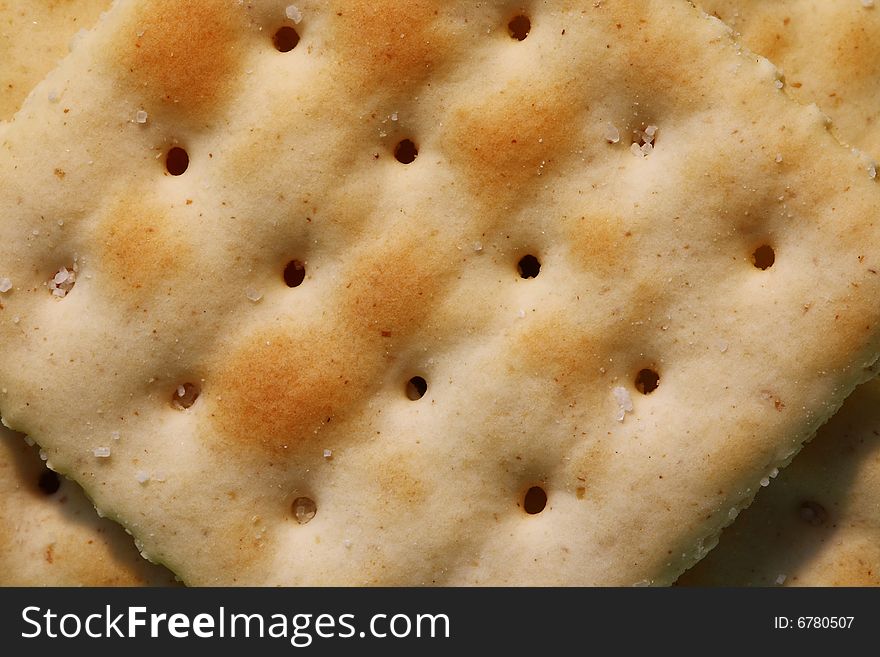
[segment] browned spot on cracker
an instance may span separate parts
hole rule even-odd
[[[130,72],[128,80],[143,93],[146,101],[159,101],[174,105],[177,111],[196,115],[228,96],[228,88],[241,65],[242,41],[249,31],[244,8],[240,3],[217,0],[149,0],[139,3],[130,20],[119,30],[111,47],[118,53],[117,61]]]
[[[305,337],[295,337],[283,330],[265,331],[251,337],[244,347],[229,356],[211,380],[215,388],[223,391],[221,400],[217,402],[213,417],[217,431],[237,444],[258,445],[278,449],[303,450],[306,442],[316,440],[316,431],[350,407],[351,398],[363,395],[377,363],[377,354],[364,352],[343,335],[314,326]]]
[[[605,215],[590,215],[568,222],[569,247],[574,264],[588,271],[609,277],[627,262],[631,249],[632,233],[628,231],[628,224],[621,218]]]
[[[98,231],[102,263],[110,280],[135,289],[153,289],[160,283],[166,280],[170,273],[179,270],[179,262],[187,258],[191,250],[182,233],[165,212],[156,207],[129,198],[105,210],[100,220]]]
[[[370,255],[359,259],[340,280],[339,321],[331,326],[321,323],[292,330],[278,329],[261,332],[250,337],[244,347],[224,358],[211,380],[216,389],[224,391],[212,416],[218,433],[236,444],[259,445],[272,449],[304,450],[306,442],[318,440],[316,432],[326,425],[344,420],[378,383],[383,368],[394,358],[393,346],[418,329],[431,308],[434,292],[442,279],[437,273],[438,263],[429,257],[418,257],[412,243],[393,242],[377,248]]]
[[[513,81],[505,89],[459,108],[449,128],[449,152],[455,152],[455,163],[459,164],[472,190],[479,197],[499,208],[521,197],[529,198],[530,188],[542,181],[571,149],[567,141],[576,107],[569,97],[570,91],[565,84],[530,84]]]
[[[574,392],[587,381],[598,378],[603,367],[620,356],[627,353],[630,336],[625,330],[615,334],[597,333],[590,330],[574,316],[560,311],[555,312],[549,311],[543,316],[539,316],[523,326],[515,336],[510,348],[511,357],[525,373],[552,382],[554,387],[562,391]]]
[[[442,283],[444,276],[451,269],[446,262],[442,245],[432,248],[424,240],[420,246],[417,239],[386,243],[378,252],[365,254],[353,267],[344,297],[344,304],[352,331],[373,338],[399,338],[416,331],[424,319]]]
[[[443,20],[444,4],[422,0],[413,0],[403,3],[392,0],[355,1],[335,2],[332,41],[339,51],[339,62],[346,76],[350,76],[367,91],[372,92],[377,88],[408,89],[434,71],[441,59],[450,53],[448,22]]]
[[[408,508],[420,504],[426,499],[427,493],[424,483],[418,476],[415,469],[411,464],[405,452],[401,452],[391,455],[382,461],[375,473],[375,481],[380,490],[380,497],[385,508]]]

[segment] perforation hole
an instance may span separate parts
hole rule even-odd
[[[534,255],[525,255],[519,262],[517,267],[521,278],[526,279],[535,278],[539,275],[541,268],[541,263]]]
[[[415,376],[408,381],[406,387],[406,394],[408,398],[413,401],[419,401],[426,393],[428,385],[425,379],[419,376]]]
[[[306,524],[314,518],[317,512],[317,507],[315,501],[308,497],[297,497],[292,504],[292,510],[295,520],[300,524]]]
[[[196,384],[190,383],[184,383],[177,386],[172,395],[172,406],[178,410],[186,410],[192,407],[197,400],[200,394],[200,389]]]
[[[762,245],[755,250],[752,256],[752,262],[755,267],[762,270],[766,270],[773,266],[776,258],[774,249],[768,245]]]
[[[410,164],[415,161],[418,155],[418,148],[412,140],[408,139],[404,139],[395,146],[394,154],[397,161],[403,164]]]
[[[799,515],[802,520],[807,523],[814,526],[820,526],[826,523],[828,519],[828,512],[822,505],[814,501],[804,501],[799,508]]]
[[[285,283],[288,287],[293,288],[300,286],[304,281],[306,272],[304,263],[298,260],[291,260],[286,266],[283,275]]]
[[[521,41],[525,40],[529,34],[531,29],[531,21],[526,15],[518,15],[511,19],[508,24],[508,30],[510,37],[516,40]]]
[[[277,51],[284,53],[292,51],[299,44],[300,37],[297,31],[292,26],[281,26],[275,33],[273,37],[273,43]]]
[[[166,158],[166,169],[169,174],[173,176],[179,176],[187,171],[189,164],[189,157],[187,151],[180,147],[173,147],[168,152]]]
[[[648,368],[639,371],[635,380],[635,386],[638,391],[644,395],[650,394],[658,388],[660,379],[659,375],[655,370]]]
[[[57,473],[47,468],[39,475],[37,484],[40,491],[46,495],[52,495],[59,490],[61,483],[60,479]]]
[[[538,514],[542,512],[546,506],[547,502],[547,495],[543,488],[539,486],[532,486],[526,493],[523,500],[523,507],[526,513],[532,515]]]

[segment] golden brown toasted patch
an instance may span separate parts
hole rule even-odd
[[[101,237],[101,263],[112,280],[132,290],[143,290],[145,294],[156,293],[175,272],[175,262],[192,257],[192,250],[180,225],[176,225],[166,209],[157,206],[154,202],[132,197],[127,197],[105,209],[99,220],[98,233]]]
[[[317,429],[330,422],[338,422],[354,410],[351,401],[362,397],[375,387],[387,361],[386,354],[393,345],[399,345],[417,330],[431,310],[434,294],[442,281],[435,259],[414,257],[414,244],[408,240],[392,241],[359,260],[342,279],[340,287],[341,305],[330,312],[339,313],[332,324],[322,317],[318,322],[307,324],[295,337],[284,329],[260,333],[222,363],[221,371],[213,384],[221,394],[214,417],[218,432],[231,438],[234,443],[303,451],[309,450],[302,442],[316,440]]]
[[[392,0],[333,2],[332,33],[331,38],[338,49],[338,63],[344,76],[349,77],[367,93],[374,93],[377,88],[404,90],[410,89],[432,74],[449,51],[448,22],[448,8],[445,4],[428,0],[413,0],[403,3]]]
[[[539,86],[515,81],[500,90],[468,102],[457,110],[449,132],[449,151],[460,155],[454,162],[463,169],[464,177],[472,192],[499,213],[508,208],[510,203],[527,199],[535,186],[542,182],[542,176],[556,172],[571,150],[568,139],[572,117],[577,110],[573,96],[574,81],[556,82],[543,80]]]
[[[241,65],[241,47],[249,33],[246,13],[240,3],[217,0],[150,0],[140,3],[125,25],[118,30],[111,44],[118,65],[129,72],[126,76],[146,104],[162,103],[174,108],[174,112],[187,116],[195,117],[229,99],[231,88]]]

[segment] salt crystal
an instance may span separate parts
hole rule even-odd
[[[870,8],[874,7],[874,0],[861,0],[861,5],[866,8]]]
[[[25,436],[24,440],[27,445],[31,447],[35,445],[35,441],[29,436]]]
[[[653,146],[651,142],[646,142],[640,146],[640,150],[645,158],[646,157],[651,154],[653,150]]]
[[[613,144],[617,144],[620,140],[620,134],[618,129],[612,124],[608,123],[604,129],[604,137],[607,142]]]
[[[735,508],[731,508],[728,513],[728,518],[731,520],[735,519],[739,514],[739,510]]]
[[[473,248],[475,252],[480,252],[483,250],[483,246],[481,242],[478,241],[474,243]]]
[[[50,103],[54,103],[58,102],[59,98],[58,94],[55,90],[51,90],[48,95],[48,99]]]
[[[343,544],[346,549],[350,549],[352,546],[352,541],[348,539],[343,540]]]
[[[398,121],[398,114],[399,113],[395,112],[390,115],[391,120],[395,122]]]
[[[182,398],[183,397],[184,397],[186,393],[186,389],[183,385],[179,385],[177,388],[177,396]]]
[[[68,280],[70,276],[70,274],[66,268],[62,267],[59,271],[53,278],[53,282],[56,286],[60,285]]]
[[[785,582],[787,578],[785,574],[779,574],[774,582],[778,585],[783,585]]]
[[[784,85],[783,81],[779,79],[775,80],[774,84],[777,89],[782,89]]]
[[[12,289],[12,281],[8,278],[0,278],[0,293],[5,293]]]
[[[525,318],[526,315],[525,310],[521,309],[520,309],[517,314],[517,316],[521,319]]]
[[[649,142],[652,142],[657,131],[658,127],[654,125],[650,125],[646,127],[644,132]]]
[[[285,13],[286,17],[292,21],[296,24],[299,24],[302,20],[302,13],[295,5],[291,5],[286,8]]]
[[[612,393],[618,405],[618,411],[616,418],[619,422],[623,422],[625,418],[625,414],[629,412],[633,412],[634,408],[631,396],[628,390],[621,386],[617,386],[612,389]]]
[[[100,458],[107,458],[111,456],[111,451],[109,447],[98,447],[93,449],[93,453],[95,457]]]
[[[48,460],[48,456],[46,452],[42,449],[40,449],[39,452],[39,456],[41,460],[46,461]]]
[[[111,437],[114,441],[119,441],[120,439],[120,432],[118,431],[114,431],[110,433]]]
[[[761,479],[760,484],[763,488],[769,486],[770,481],[769,477],[765,477]]]
[[[329,449],[324,449],[323,452],[323,457],[326,459],[331,459],[332,457],[332,451]]]
[[[783,161],[783,157],[781,153],[777,153],[775,160],[777,163],[781,163]]]
[[[13,322],[14,324],[18,324],[20,321],[20,317],[18,316],[14,316],[13,318]]]
[[[137,471],[135,475],[136,480],[141,484],[145,484],[150,480],[150,476],[147,472],[143,471]]]
[[[48,286],[54,296],[64,298],[69,291],[72,290],[76,280],[76,273],[78,270],[78,265],[75,258],[72,270],[68,270],[65,266],[60,268],[49,282]]]
[[[872,179],[876,179],[877,175],[877,171],[876,164],[872,163],[868,168],[868,173],[870,178]]]
[[[260,301],[263,297],[262,293],[255,289],[250,287],[245,290],[245,294],[248,300],[253,301],[251,302],[256,302]]]
[[[139,110],[136,114],[136,122],[139,124],[144,124],[147,122],[148,116],[147,112],[143,110]]]
[[[166,481],[166,477],[164,473],[165,472],[159,471],[153,475],[152,479],[155,481],[160,482],[164,482]]]

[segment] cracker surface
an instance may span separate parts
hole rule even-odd
[[[77,486],[43,467],[36,451],[23,444],[22,438],[0,426],[0,490],[4,491],[0,517],[0,585],[42,586],[61,585],[91,586],[166,584],[174,581],[170,574],[141,560],[128,537],[114,522],[98,519],[91,504]],[[3,63],[0,79],[0,120],[10,120],[32,88],[67,54],[78,33],[91,26],[110,4],[109,0],[36,0],[32,2],[0,2],[0,59]]]
[[[874,380],[857,389],[835,416],[766,490],[761,491],[754,502],[722,535],[719,546],[679,580],[679,584],[693,586],[880,586],[880,520],[878,516],[877,493],[880,488],[880,381]]]
[[[525,36],[509,26],[521,9],[505,3],[298,2],[294,22],[286,2],[134,1],[118,4],[43,83],[1,135],[0,273],[12,287],[0,297],[0,410],[10,425],[36,438],[56,468],[80,482],[99,508],[132,531],[142,551],[193,584],[666,584],[702,556],[774,467],[789,460],[862,379],[878,355],[880,243],[880,193],[859,162],[826,132],[822,116],[790,102],[767,61],[739,51],[723,25],[681,2],[538,3],[529,10]]]
[[[110,0],[1,0],[0,5],[0,108],[0,121],[10,119],[34,86],[46,76],[69,51],[70,45],[80,31],[90,29],[101,13],[111,5]]]
[[[166,586],[174,584],[174,578],[168,571],[143,560],[134,548],[130,537],[116,523],[97,517],[93,506],[77,485],[49,470],[39,456],[37,448],[27,445],[22,437],[0,427],[0,586]]]
[[[880,157],[880,33],[880,7],[858,0],[829,1],[822,0],[702,0],[698,4],[730,25],[749,49],[768,58],[784,71],[787,91],[801,102],[815,103],[833,119],[833,129],[844,142],[868,152],[872,157]]]

